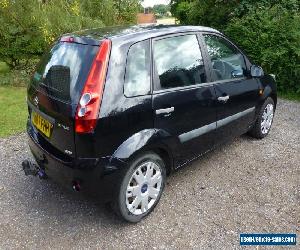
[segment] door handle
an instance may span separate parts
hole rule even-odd
[[[229,100],[230,96],[228,95],[226,96],[222,96],[218,97],[218,101],[221,102],[225,103]]]
[[[169,114],[173,112],[174,112],[175,108],[174,110],[174,107],[169,107],[171,108],[159,109],[155,111],[156,115],[165,114]]]

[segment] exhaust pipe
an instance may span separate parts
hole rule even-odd
[[[76,180],[72,182],[72,187],[74,191],[79,192],[81,189],[81,185],[80,181],[78,181]]]
[[[25,159],[22,163],[22,168],[26,176],[32,175],[33,176],[37,176],[41,179],[46,179],[47,177],[45,171],[35,164],[30,161],[26,160]]]

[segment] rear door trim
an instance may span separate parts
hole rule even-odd
[[[243,111],[227,117],[223,119],[217,121],[204,126],[187,132],[185,133],[180,134],[178,137],[181,143],[183,143],[202,135],[207,133],[222,126],[224,126],[233,121],[239,119],[244,116],[251,113],[255,110],[255,107],[253,107]]]
[[[212,123],[211,123],[202,127],[195,129],[185,133],[181,134],[178,136],[181,143],[183,143],[195,138],[196,138],[213,130],[217,128],[217,124],[218,123],[214,122]]]

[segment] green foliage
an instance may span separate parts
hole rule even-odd
[[[295,12],[295,13],[299,11],[299,0],[241,0],[240,2],[233,11],[234,15],[240,17],[247,14],[247,13],[252,12],[256,10],[267,9],[271,8],[276,5],[278,5],[282,7],[282,8],[291,12]]]
[[[30,57],[34,53],[41,53],[38,48],[43,46],[43,41],[41,36],[39,36],[38,27],[34,20],[29,20],[27,12],[30,12],[29,8],[31,8],[28,0],[11,2],[7,0],[1,0],[0,5],[0,59],[5,61],[9,66],[13,67],[19,64],[19,62],[24,54],[28,54]],[[27,16],[22,21],[20,17],[22,17]],[[35,37],[36,39],[31,40],[32,37]],[[17,10],[17,5],[20,7]]]
[[[161,16],[159,17],[165,16],[168,14],[166,13],[170,11],[170,6],[168,5],[160,4],[158,5],[154,5],[153,7],[153,11],[156,15]]]
[[[295,92],[287,91],[289,92],[284,91],[286,92],[281,92],[279,93],[279,97],[284,99],[296,101],[300,102],[300,96],[298,92],[298,94]]]
[[[221,30],[243,48],[255,64],[262,65],[266,72],[275,74],[277,80],[278,88],[281,93],[295,93],[300,97],[300,4],[299,0],[242,0],[238,1],[220,0],[171,0],[171,13],[183,24],[188,24],[208,26]]]
[[[2,63],[0,61],[0,87],[3,86],[14,86],[18,87],[23,86],[21,87],[26,87],[30,80],[30,78],[34,71],[35,67],[40,59],[36,59],[22,60],[17,68],[9,69],[9,68],[5,63],[5,71],[1,70],[1,67]]]
[[[0,120],[0,138],[19,133],[25,130],[26,120],[28,115],[26,101],[26,88],[16,87],[0,87],[0,105],[5,108],[5,113],[4,111]]]
[[[0,87],[5,86],[14,86],[18,87],[22,86],[24,87],[25,85],[26,87],[29,82],[30,77],[29,76],[25,70],[11,70],[8,72],[4,73],[0,73]]]
[[[171,0],[171,11],[174,16],[179,19],[182,24],[188,24],[208,26],[213,27],[217,29],[222,29],[226,28],[228,23],[235,17],[241,18],[248,13],[252,11],[272,8],[273,6],[278,5],[291,12],[295,13],[299,12],[299,0],[242,0],[238,1],[228,0]]]
[[[8,73],[9,72],[9,68],[8,65],[4,62],[0,62],[0,73]]]
[[[236,6],[236,1],[220,0],[171,0],[171,11],[174,16],[183,24],[191,24],[196,25],[211,26],[216,28],[221,29],[225,26],[228,20],[232,14],[233,10]]]
[[[255,63],[261,65],[268,73],[272,73],[276,75],[277,82],[279,91],[284,92],[290,91],[300,94],[300,15],[296,13],[292,15],[291,12],[283,8],[279,5],[275,5],[269,9],[254,10],[249,12],[242,18],[235,18],[230,22],[225,31],[225,33],[241,46]]]
[[[235,2],[233,1],[195,1],[191,3],[191,12],[189,16],[190,22],[194,23],[194,24],[198,25],[202,24],[202,25],[215,27],[219,29],[223,29],[226,25],[229,19],[232,14],[232,10],[235,6]]]
[[[81,0],[0,0],[0,60],[5,62],[12,68],[17,67],[20,63],[29,58],[40,56],[46,48],[58,37],[62,34],[82,29],[134,22],[135,20],[138,7],[138,0],[91,0],[87,1]]]
[[[178,5],[177,10],[176,8],[176,13],[175,17],[180,20],[180,21],[182,24],[186,24],[189,23],[189,16],[190,10],[192,6],[190,3],[186,2],[180,2]]]

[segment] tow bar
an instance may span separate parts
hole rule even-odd
[[[45,171],[35,164],[28,160],[24,160],[22,163],[22,167],[24,172],[26,176],[32,175],[33,176],[37,176],[41,179],[46,179],[47,177]]]

